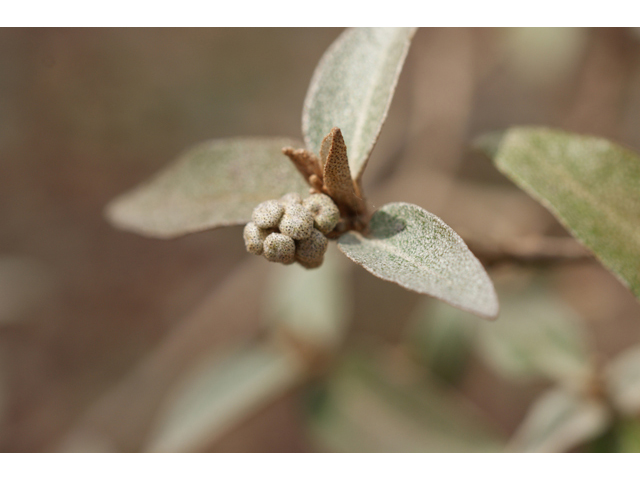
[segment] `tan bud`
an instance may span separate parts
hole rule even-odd
[[[314,228],[309,238],[302,240],[296,242],[296,251],[295,253],[296,259],[299,263],[308,268],[314,268],[321,265],[326,251],[328,247],[328,239],[318,230]]]
[[[269,231],[260,228],[251,222],[244,227],[243,235],[245,243],[246,248],[248,252],[257,255],[261,255],[263,251],[263,243],[266,238],[269,234]]]
[[[285,206],[285,212],[280,221],[279,226],[279,231],[295,240],[301,240],[309,237],[313,228],[313,218],[309,212],[301,205],[294,203],[287,203]]]
[[[311,195],[303,201],[303,205],[312,215],[314,218],[314,226],[323,233],[326,234],[332,231],[336,226],[340,218],[340,213],[338,208],[332,199],[327,195],[319,193]]]
[[[284,213],[285,209],[277,200],[269,200],[259,204],[253,211],[252,216],[252,221],[259,227],[265,229],[276,228]]]
[[[292,264],[295,260],[295,243],[293,239],[286,235],[279,233],[271,233],[265,238],[263,245],[263,253],[265,258],[270,261],[286,264]]]

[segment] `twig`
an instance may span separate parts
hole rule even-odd
[[[519,238],[492,242],[465,237],[465,241],[471,250],[486,268],[505,263],[511,263],[523,265],[544,265],[562,262],[579,261],[589,260],[593,257],[592,253],[585,247],[572,238],[568,237],[556,237],[531,236]]]

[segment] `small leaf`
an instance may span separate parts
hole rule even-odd
[[[322,268],[309,270],[295,264],[288,268],[273,268],[273,276],[269,282],[265,303],[265,313],[270,324],[283,326],[293,333],[296,337],[325,350],[330,350],[339,346],[346,331],[351,311],[351,296],[345,270],[339,261],[346,262],[343,258],[337,258],[337,251],[329,250],[326,254]]]
[[[328,193],[338,205],[346,205],[352,212],[357,213],[361,208],[361,199],[357,196],[351,176],[350,172],[346,146],[343,137],[339,128],[333,128],[322,143],[327,145],[326,151],[327,155],[324,166],[324,184]]]
[[[508,450],[522,452],[564,452],[572,449],[594,438],[605,431],[611,420],[609,412],[603,404],[589,398],[558,388],[544,394],[535,402],[521,425],[515,434]]]
[[[501,314],[498,322],[490,325],[479,325],[477,346],[479,353],[485,362],[501,375],[512,380],[524,380],[543,377],[577,387],[585,386],[592,372],[589,356],[589,344],[585,325],[579,317],[550,290],[539,287],[535,287],[519,293],[500,291],[501,303]]]
[[[339,238],[338,246],[348,257],[379,278],[396,283],[410,290],[436,297],[454,306],[488,318],[495,318],[498,313],[498,301],[491,281],[480,263],[457,234],[439,218],[417,206],[405,203],[392,203],[384,206],[371,217],[370,234],[366,237],[357,232],[350,232]]]
[[[640,156],[605,139],[571,134],[544,128],[511,128],[502,136],[495,151],[494,160],[498,168],[524,190],[550,210],[569,230],[574,236],[592,250],[598,259],[640,298]],[[480,141],[486,152],[491,153],[490,141]],[[497,137],[493,135],[494,145]]]
[[[488,422],[462,397],[451,391],[444,390],[420,376],[418,382],[407,384],[399,381],[378,362],[366,357],[360,357],[352,354],[346,361],[342,362],[327,380],[325,393],[319,407],[310,418],[310,432],[312,440],[324,451],[351,452],[496,452],[503,450],[503,441]]]
[[[317,67],[306,96],[302,119],[303,129],[307,149],[314,153],[319,153],[323,138],[335,125],[340,127],[350,151],[349,165],[354,179],[360,178],[386,116],[415,28],[356,28],[346,30],[325,53]]]
[[[157,174],[149,181],[118,197],[107,206],[106,215],[115,226],[141,234],[161,238],[170,238],[217,227],[243,224],[250,221],[253,208],[263,201],[277,198],[289,192],[308,193],[308,186],[298,171],[282,152],[283,147],[298,143],[286,138],[236,138],[212,141],[198,145],[185,153],[174,163]]]
[[[622,413],[631,416],[636,416],[640,411],[640,347],[634,347],[624,352],[609,364],[606,371],[606,378],[608,390],[611,397],[618,410]]]
[[[193,367],[181,383],[169,397],[153,431],[147,450],[159,452],[186,452],[199,451],[228,431],[245,418],[265,406],[296,385],[303,378],[304,368],[298,359],[289,352],[275,345],[264,344],[240,348],[223,357],[219,355],[207,357]]]

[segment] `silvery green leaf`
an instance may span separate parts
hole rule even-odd
[[[349,284],[343,258],[338,257],[337,251],[330,247],[326,254],[322,268],[306,269],[295,263],[286,269],[274,266],[271,279],[267,282],[268,286],[265,301],[265,313],[270,324],[286,329],[305,342],[325,350],[332,349],[339,345],[345,334],[352,308]]]
[[[417,206],[405,203],[392,203],[384,206],[372,216],[369,227],[369,234],[365,236],[357,232],[350,232],[339,238],[338,246],[349,258],[379,278],[396,283],[410,290],[438,298],[454,306],[487,318],[495,318],[498,313],[498,301],[491,281],[480,263],[457,234],[439,218]]]
[[[580,387],[590,378],[591,370],[587,332],[581,319],[551,291],[537,286],[520,293],[501,291],[501,313],[498,323],[479,326],[477,347],[480,355],[497,373],[514,380],[524,380],[540,376]]]
[[[608,365],[606,372],[606,380],[609,393],[619,411],[630,416],[636,416],[640,411],[640,347],[635,347],[625,351]]]
[[[557,388],[543,394],[532,406],[510,443],[509,450],[521,452],[564,452],[572,449],[596,437],[605,431],[611,420],[609,412],[605,405],[587,397]]]
[[[342,33],[326,52],[317,67],[310,84],[305,101],[302,120],[304,136],[307,149],[318,155],[323,138],[335,127],[341,128],[348,150],[350,170],[354,179],[360,178],[385,118],[412,38],[415,32],[415,28],[352,28]]]
[[[494,135],[487,141],[479,141],[487,153],[491,154],[497,167],[520,187],[550,210],[568,229],[579,240],[592,250],[599,260],[640,298],[640,155],[604,139],[567,133],[545,128],[509,128],[501,137]]]
[[[465,399],[452,392],[440,389],[436,384],[429,382],[425,385],[423,376],[414,384],[408,385],[393,378],[380,363],[366,357],[360,358],[353,355],[336,368],[326,383],[326,388],[310,418],[310,437],[320,450],[343,452],[483,452],[502,451],[504,443],[491,426]]]
[[[263,201],[277,198],[289,192],[308,193],[308,186],[289,159],[282,152],[283,147],[294,146],[300,142],[285,138],[236,138],[210,141],[196,146],[185,153],[175,162],[144,183],[113,200],[106,208],[107,218],[117,227],[153,237],[170,238],[217,227],[249,223],[253,208]]]
[[[299,383],[304,376],[304,367],[296,356],[277,345],[263,344],[239,348],[223,356],[219,354],[208,357],[199,362],[185,377],[183,381],[168,398],[152,432],[147,450],[158,452],[184,452],[199,451],[228,431],[245,418],[259,410]]]

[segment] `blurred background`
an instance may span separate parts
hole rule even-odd
[[[280,135],[301,138],[301,108],[315,65],[342,29],[1,29],[0,34],[0,451],[479,451],[525,449],[546,420],[531,416],[542,396],[559,391],[591,395],[600,406],[581,410],[573,425],[543,448],[558,451],[637,448],[640,438],[634,423],[619,434],[617,418],[635,419],[640,409],[611,407],[595,378],[640,342],[640,302],[617,280],[594,260],[521,265],[499,254],[519,242],[568,235],[546,210],[514,186],[469,145],[478,134],[515,125],[544,125],[606,137],[640,152],[640,32],[636,29],[420,29],[414,39],[388,118],[363,179],[371,209],[392,201],[412,202],[440,216],[464,238],[488,268],[501,300],[502,314],[493,324],[377,279],[349,261],[331,245],[327,265],[313,274],[268,263],[245,252],[241,227],[224,228],[168,241],[149,239],[112,228],[102,216],[106,202],[144,180],[195,143],[213,138]]]

